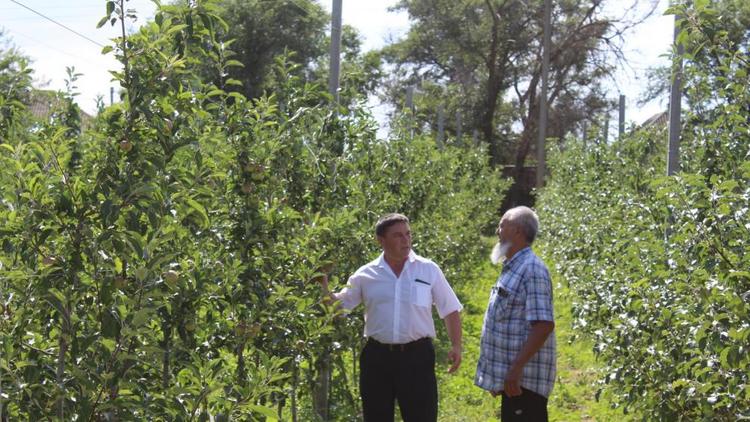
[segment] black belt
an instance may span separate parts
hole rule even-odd
[[[367,343],[377,348],[386,350],[391,351],[401,351],[401,352],[414,349],[424,345],[424,344],[431,343],[431,337],[424,337],[420,339],[407,343],[399,344],[390,344],[382,343],[378,341],[371,337],[368,337]]]

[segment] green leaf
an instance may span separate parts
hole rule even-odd
[[[210,226],[210,221],[207,213],[205,208],[198,202],[191,198],[186,198],[186,202],[201,218],[201,224],[204,228]]]
[[[278,421],[278,416],[275,410],[264,406],[251,404],[246,406],[247,409],[253,412],[258,413],[266,417],[268,421]]]
[[[4,143],[2,144],[0,144],[0,148],[4,149],[5,150],[10,154],[14,155],[15,154],[15,150],[14,149],[11,145]]]
[[[231,59],[226,61],[226,66],[241,67],[245,67],[245,65],[241,62],[240,61],[233,59]]]
[[[96,26],[97,29],[102,27],[110,18],[110,16],[108,15],[100,19]]]
[[[117,344],[115,340],[107,338],[102,338],[101,340],[100,338],[100,343],[111,353],[112,353],[116,350],[116,346]]]
[[[150,319],[154,313],[153,309],[147,308],[138,310],[133,317],[132,322],[131,321],[132,326],[136,328],[140,327],[150,320]]]

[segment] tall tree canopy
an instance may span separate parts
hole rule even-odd
[[[514,164],[519,172],[533,148],[532,141],[536,138],[539,94],[541,87],[544,0],[402,0],[395,8],[407,12],[413,25],[404,39],[385,48],[384,54],[397,70],[386,94],[395,104],[404,84],[421,84],[422,89],[430,93],[421,105],[430,113],[437,108],[437,101],[445,104],[449,113],[462,112],[467,130],[476,129],[487,144],[493,164]],[[613,58],[622,57],[619,49],[621,32],[636,22],[626,17],[635,15],[625,11],[626,18],[614,19],[604,16],[605,0],[560,0],[553,2],[549,79],[550,129],[547,136],[562,137],[579,126],[583,120],[610,107],[603,92],[602,81],[613,72]]]
[[[224,38],[235,40],[230,48],[237,54],[234,58],[242,63],[244,67],[237,67],[230,71],[230,77],[243,82],[243,91],[250,98],[260,97],[267,82],[277,57],[288,52],[293,63],[298,64],[301,73],[309,72],[316,61],[328,51],[328,41],[327,30],[329,19],[327,12],[317,2],[310,0],[225,0],[220,2],[220,16],[229,25]]]
[[[242,67],[234,66],[229,71],[229,77],[243,83],[240,91],[249,98],[259,98],[273,83],[275,66],[278,59],[283,56],[293,72],[304,80],[313,81],[325,86],[328,78],[330,16],[317,1],[310,0],[220,0],[218,14],[228,25],[221,36],[226,40],[233,40],[229,47],[235,54],[232,58],[242,63]],[[360,35],[356,29],[348,25],[343,25],[342,33],[341,104],[348,104],[358,97],[365,96],[373,90],[380,73],[380,57],[376,53],[362,53]]]

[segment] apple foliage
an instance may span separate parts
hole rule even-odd
[[[124,88],[122,102],[104,109],[84,133],[68,126],[70,119],[59,119],[38,130],[27,128],[23,136],[4,138],[0,150],[0,420],[198,420],[313,419],[311,395],[319,357],[332,354],[330,417],[348,420],[358,414],[355,358],[361,336],[361,317],[340,318],[322,303],[315,277],[330,269],[334,285],[344,283],[348,274],[378,254],[372,224],[382,213],[400,211],[412,217],[417,251],[441,263],[454,284],[464,282],[483,254],[480,231],[493,220],[507,183],[487,164],[486,152],[473,148],[437,147],[431,139],[400,134],[387,141],[375,138],[375,123],[361,101],[348,108],[333,109],[323,88],[300,80],[284,58],[276,62],[272,94],[251,100],[225,88],[238,82],[227,77],[232,57],[216,29],[223,24],[211,0],[161,6],[152,22],[106,47],[123,65],[113,75]],[[131,18],[123,1],[108,1],[104,24]],[[212,68],[219,83],[207,83],[196,77]]]
[[[546,227],[543,243],[575,296],[574,312],[578,327],[595,340],[595,351],[608,368],[601,378],[601,388],[612,388],[625,412],[632,411],[644,420],[719,421],[741,420],[750,417],[750,353],[750,256],[747,245],[750,228],[750,134],[747,48],[737,44],[721,29],[723,16],[708,2],[696,1],[673,9],[683,17],[680,41],[685,47],[684,82],[692,106],[685,115],[680,148],[681,171],[675,176],[665,177],[667,128],[640,128],[610,145],[600,141],[589,145],[573,140],[551,155],[551,180],[540,196],[541,218]],[[711,61],[698,59],[709,55]]]

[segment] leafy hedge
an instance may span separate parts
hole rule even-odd
[[[728,41],[727,33],[720,31],[722,17],[705,2],[697,2],[693,8],[678,8],[684,18],[682,41],[686,47],[685,88],[690,107],[684,123],[680,158],[683,170],[676,176],[665,177],[666,129],[639,129],[613,144],[572,142],[553,152],[550,161],[552,177],[539,199],[545,249],[549,249],[556,266],[578,298],[574,306],[578,327],[596,339],[595,350],[609,368],[602,381],[618,393],[625,412],[634,411],[645,420],[736,420],[750,417],[750,255],[747,244],[750,237],[750,134],[747,51]]]
[[[19,127],[20,122],[7,120],[0,151],[0,420],[57,418],[61,420],[212,420],[272,418],[313,419],[313,398],[321,357],[333,351],[329,409],[332,420],[350,419],[357,414],[356,367],[346,366],[340,344],[356,345],[361,333],[361,319],[337,319],[320,303],[319,288],[312,281],[321,267],[334,265],[334,279],[341,279],[378,253],[373,237],[373,222],[384,212],[401,211],[412,217],[416,250],[442,263],[454,283],[462,283],[462,271],[481,259],[479,233],[493,218],[507,183],[488,167],[485,150],[435,146],[434,140],[399,135],[387,142],[375,139],[375,122],[361,105],[333,111],[323,90],[291,76],[283,59],[277,65],[275,91],[254,102],[223,89],[237,82],[226,78],[232,52],[215,35],[220,24],[211,1],[161,7],[153,21],[137,33],[116,41],[113,49],[124,68],[113,74],[126,90],[122,102],[104,110],[82,136],[65,118]],[[125,19],[119,3],[107,2],[107,19]],[[220,86],[207,83],[195,76],[212,72]]]

